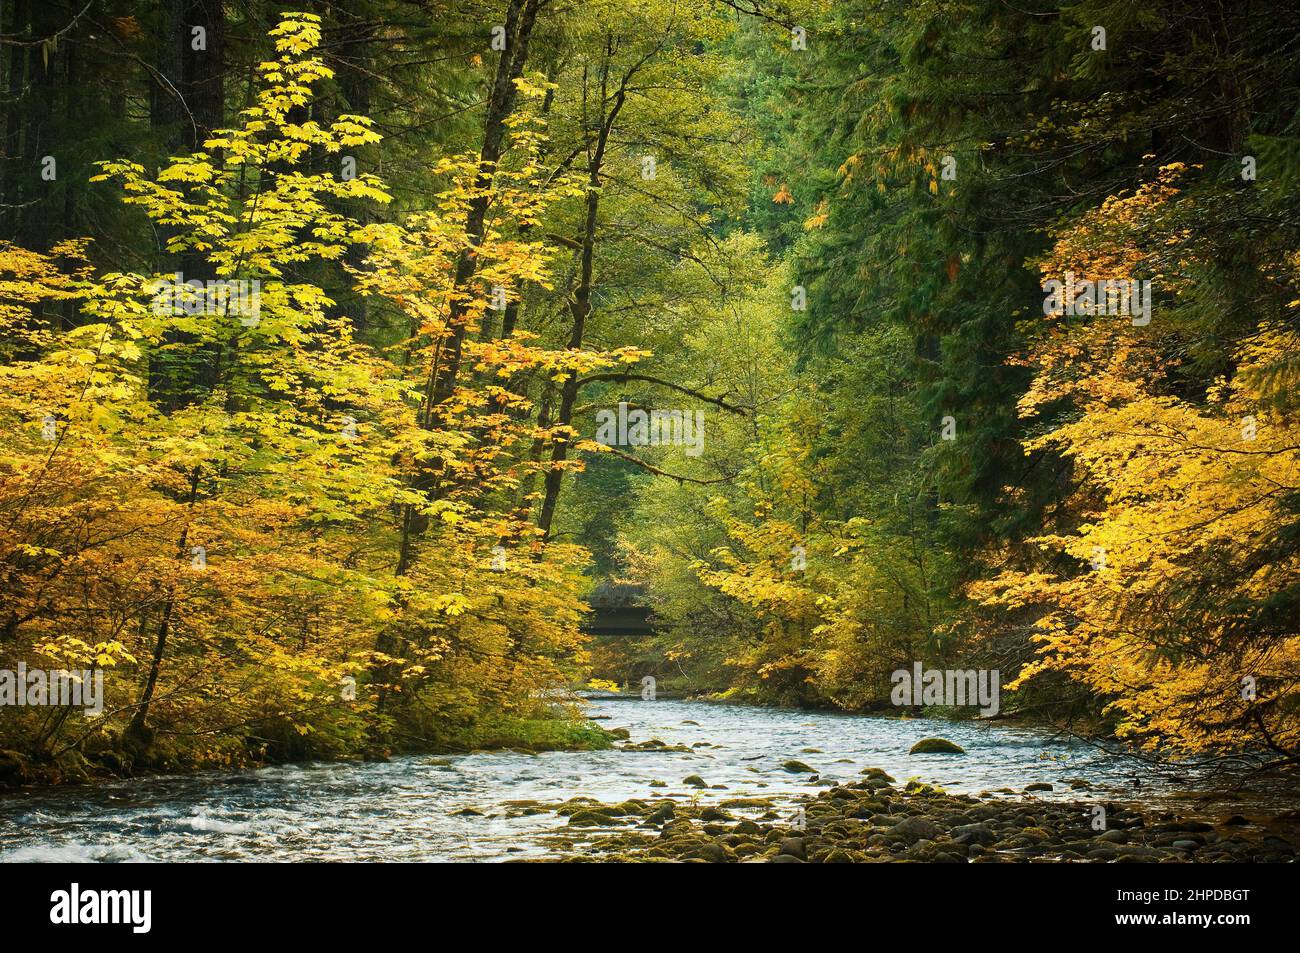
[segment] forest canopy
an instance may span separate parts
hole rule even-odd
[[[652,676],[688,692],[763,703],[888,710],[892,672],[919,666],[1002,672],[1001,716],[1046,720],[1171,755],[1249,751],[1289,764],[1300,754],[1300,132],[1299,25],[1269,4],[1056,2],[556,0],[135,3],[7,3],[0,24],[3,109],[0,217],[0,668],[101,673],[104,710],[88,719],[73,705],[0,708],[0,747],[75,778],[90,761],[122,771],[513,745],[542,748],[609,744],[573,701],[573,688]],[[636,584],[653,609],[653,637],[605,641],[583,633],[590,592],[608,582]]]

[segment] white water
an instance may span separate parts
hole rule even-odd
[[[0,797],[0,861],[495,860],[554,852],[547,835],[579,833],[551,811],[525,816],[504,802],[530,799],[553,804],[578,795],[609,803],[636,797],[717,800],[741,797],[775,797],[784,813],[800,794],[814,793],[831,781],[857,779],[863,767],[882,767],[901,783],[913,777],[956,791],[978,792],[1047,781],[1056,788],[1042,797],[1085,800],[1138,794],[1128,780],[1140,769],[1133,762],[1038,731],[983,724],[882,718],[673,701],[593,701],[590,712],[604,727],[627,727],[634,742],[656,738],[673,745],[713,744],[686,752],[627,751],[527,753],[503,751],[443,757],[411,756],[385,763],[292,765],[245,771],[130,780],[90,787],[18,792]],[[907,754],[914,741],[932,735],[947,737],[966,748],[965,756]],[[795,758],[818,770],[821,781],[784,771],[781,764]],[[692,773],[722,789],[692,790],[680,782]],[[1093,790],[1071,792],[1064,779],[1090,781]],[[1162,789],[1149,779],[1140,792],[1145,799]],[[467,807],[483,816],[454,814]],[[657,778],[669,786],[650,787]]]

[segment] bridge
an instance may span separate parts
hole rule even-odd
[[[588,602],[593,611],[582,625],[582,631],[588,634],[600,636],[643,636],[652,635],[654,631],[650,621],[651,610],[645,601],[645,586],[637,583],[627,583],[604,580],[596,586],[588,598]]]

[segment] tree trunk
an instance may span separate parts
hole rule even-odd
[[[28,159],[22,143],[23,93],[27,62],[29,54],[25,46],[11,45],[4,48],[8,55],[6,70],[6,112],[0,178],[0,222],[4,227],[4,235],[20,236],[22,220],[21,206],[28,191],[23,186]],[[28,34],[29,20],[29,0],[14,0],[11,16],[0,18],[0,30],[17,38],[25,38]]]
[[[175,602],[175,587],[171,586],[165,601],[155,640],[155,645],[148,676],[134,715],[127,731],[128,735],[141,740],[147,738],[146,723],[166,649]],[[192,472],[187,506],[191,514],[195,503],[199,481],[199,471],[196,467]],[[184,560],[187,554],[189,517],[178,541],[178,558]]]
[[[570,305],[573,323],[569,344],[571,351],[582,348],[586,321],[591,309],[590,303],[594,268],[594,248],[599,206],[601,173],[609,137],[626,98],[626,76],[615,97],[607,117],[603,116],[595,147],[588,163],[588,188],[585,220],[581,246],[578,278]],[[570,441],[567,437],[556,441],[551,454],[552,467],[546,472],[543,500],[537,524],[545,542],[550,536],[563,478],[562,463],[566,460]],[[556,424],[570,426],[580,385],[578,376],[576,372],[563,383]],[[602,73],[600,103],[606,102],[609,60],[607,56]]]
[[[506,48],[502,53],[488,104],[476,188],[483,191],[471,201],[466,220],[468,247],[463,250],[457,262],[454,281],[455,290],[462,293],[478,270],[476,250],[483,238],[490,197],[486,190],[491,184],[504,147],[507,120],[513,111],[517,93],[514,82],[522,73],[540,0],[511,0],[506,19]],[[449,337],[443,349],[443,359],[431,369],[429,424],[436,427],[438,421],[437,408],[451,396],[458,378],[465,335],[466,308],[462,301],[454,300],[449,310]]]

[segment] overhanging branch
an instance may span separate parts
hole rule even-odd
[[[671,479],[681,483],[692,483],[702,485],[711,485],[730,481],[734,477],[728,476],[708,479],[686,476],[669,472],[655,466],[639,458],[612,447],[606,446],[606,452],[632,463],[653,474]]]
[[[578,388],[590,383],[602,381],[619,382],[638,381],[650,383],[665,387],[714,405],[729,412],[746,416],[750,410],[731,404],[720,398],[711,397],[700,392],[653,376],[627,372],[608,372],[596,374],[580,379],[577,383]]]

